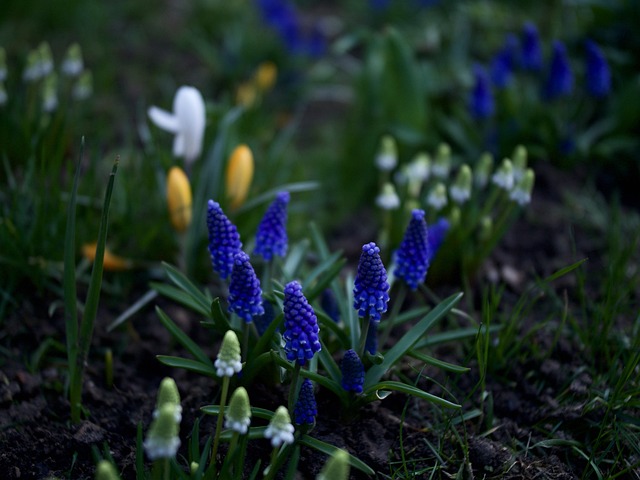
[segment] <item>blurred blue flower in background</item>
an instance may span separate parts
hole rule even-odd
[[[516,60],[518,43],[517,39],[513,34],[509,34],[506,38],[505,43],[502,48],[494,57],[491,62],[490,69],[491,78],[494,86],[497,88],[505,88],[509,83],[513,75],[513,71],[516,65]]]
[[[595,97],[601,98],[609,94],[611,87],[611,74],[609,66],[599,46],[591,40],[585,41],[586,57],[586,82],[588,92]]]
[[[474,79],[474,86],[472,90],[469,105],[469,109],[472,115],[477,119],[482,120],[488,118],[494,113],[495,107],[495,103],[488,76],[486,70],[481,66],[476,64],[473,69]]]
[[[520,60],[520,66],[525,70],[537,72],[541,70],[543,63],[542,52],[539,35],[537,28],[533,23],[528,22],[524,25],[522,35],[522,48]]]
[[[436,223],[431,225],[428,231],[429,255],[429,262],[431,262],[440,248],[450,228],[450,222],[445,218],[439,218]]]
[[[573,91],[574,79],[565,45],[561,41],[555,40],[553,46],[553,50],[548,73],[544,88],[544,95],[547,99],[551,100],[568,95]]]

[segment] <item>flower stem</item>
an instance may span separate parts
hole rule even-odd
[[[297,388],[301,366],[296,360],[291,381],[288,400],[288,408],[289,412],[293,412],[294,405],[297,399],[298,388]]]
[[[223,425],[223,421],[224,411],[230,380],[228,376],[223,377],[223,383],[220,404],[214,439],[214,444],[212,448],[211,457],[211,462],[215,464],[217,452],[218,448]]]
[[[403,303],[406,296],[407,290],[406,285],[402,282],[399,287],[399,289],[396,296],[391,314],[388,318],[384,331],[381,337],[380,336],[379,344],[381,348],[384,346],[389,336],[395,320],[400,311]]]
[[[275,466],[279,451],[279,447],[274,447],[272,451],[270,464],[269,466],[265,471],[265,480],[270,480],[274,478],[275,474],[276,471]]]
[[[363,357],[366,345],[366,340],[371,320],[368,316],[362,319],[362,323],[360,337],[360,341],[358,347],[357,352],[360,358]]]

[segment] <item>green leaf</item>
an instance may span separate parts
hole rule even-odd
[[[401,382],[391,381],[383,381],[365,389],[363,392],[363,397],[368,398],[372,401],[379,398],[378,393],[380,391],[385,391],[389,390],[396,391],[414,396],[438,405],[449,408],[453,408],[460,409],[461,405],[448,401],[440,397],[433,395],[413,386]]]
[[[431,335],[427,338],[423,339],[414,345],[414,350],[419,350],[428,346],[438,345],[444,343],[459,341],[465,338],[475,338],[478,332],[478,327],[469,327],[446,332],[444,332]],[[498,332],[503,329],[503,325],[490,325],[488,333],[490,334]]]
[[[272,189],[248,201],[239,208],[236,213],[240,213],[251,210],[254,208],[275,198],[280,191],[287,191],[290,193],[317,190],[321,183],[314,181],[308,181],[306,182],[298,182],[282,185]]]
[[[306,239],[295,244],[287,256],[283,266],[282,267],[284,281],[295,278],[297,272],[300,267],[309,247],[309,241]]]
[[[264,419],[269,421],[274,416],[274,412],[266,409],[255,407],[250,407],[252,413],[252,417]],[[220,409],[220,405],[208,405],[200,408],[203,413],[210,415],[215,415],[219,414]]]
[[[206,295],[197,287],[181,272],[173,266],[165,262],[162,263],[162,264],[169,279],[191,297],[194,301],[198,303],[205,312],[205,316],[209,316],[210,307],[212,299],[207,295]]]
[[[159,307],[155,308],[161,322],[173,337],[184,347],[198,360],[202,363],[208,365],[213,368],[213,364],[206,353],[172,321]]]
[[[346,259],[340,258],[325,269],[321,271],[321,275],[318,281],[310,288],[306,292],[306,296],[309,301],[313,300],[325,290],[329,285],[339,274],[346,263]],[[335,255],[341,255],[338,251]],[[320,266],[324,267],[324,263]]]
[[[204,308],[202,304],[194,299],[193,297],[180,288],[163,283],[151,282],[150,287],[158,293],[183,305],[191,309],[200,315],[208,317],[210,316],[210,312],[209,308]]]
[[[434,323],[450,311],[460,299],[463,294],[459,293],[449,297],[436,306],[397,342],[389,351],[385,353],[383,362],[379,365],[372,366],[366,374],[364,386],[365,390],[376,384],[389,369],[404,356],[409,349],[419,340]]]
[[[340,450],[339,448],[314,438],[304,433],[299,439],[299,443],[315,449],[329,456],[333,455],[335,451]],[[347,452],[350,465],[366,474],[371,476],[375,474],[374,470],[372,469],[365,463],[356,457]]]
[[[165,365],[172,367],[185,369],[194,372],[212,377],[217,377],[215,368],[211,366],[196,360],[173,356],[157,355],[156,358]]]
[[[456,373],[465,373],[471,370],[469,368],[456,365],[436,359],[436,358],[420,353],[413,350],[410,350],[406,353],[410,356],[430,365],[435,366],[449,372]]]
[[[227,316],[222,309],[219,297],[216,297],[211,303],[210,310],[213,321],[216,326],[218,331],[224,334],[231,328],[229,321]]]
[[[587,257],[583,259],[578,261],[571,265],[562,268],[544,279],[542,283],[547,283],[555,280],[569,273],[579,267],[585,262],[587,261]]]

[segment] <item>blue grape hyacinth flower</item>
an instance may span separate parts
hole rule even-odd
[[[369,315],[370,323],[379,323],[382,313],[387,311],[389,283],[387,281],[387,273],[379,254],[380,248],[373,242],[363,245],[356,276],[354,284],[354,308],[358,311],[359,317],[363,318]]]
[[[555,41],[553,45],[553,50],[548,75],[546,80],[544,93],[546,98],[551,100],[568,95],[573,91],[574,79],[565,45],[560,41]]]
[[[522,35],[522,48],[520,62],[521,67],[525,70],[535,72],[541,71],[543,65],[542,50],[538,31],[536,26],[532,23],[529,22],[524,25]]]
[[[599,46],[593,41],[588,40],[585,42],[586,56],[586,83],[588,92],[593,96],[597,98],[601,98],[607,96],[611,89],[611,74],[609,66]]]
[[[472,90],[468,108],[475,119],[482,120],[486,119],[493,115],[495,108],[494,98],[489,79],[486,71],[481,65],[474,65],[473,71],[474,75],[474,86]]]
[[[258,227],[256,238],[256,245],[254,253],[263,257],[267,261],[269,261],[275,256],[285,257],[288,246],[288,240],[286,228],[287,218],[287,208],[290,198],[289,192],[284,191],[277,194],[276,198],[268,208],[263,218]]]
[[[494,56],[490,67],[491,79],[495,87],[501,89],[507,87],[511,80],[515,66],[517,46],[517,39],[513,34],[509,34],[506,39],[504,45],[498,53]]]
[[[314,393],[313,383],[307,378],[305,378],[301,385],[297,400],[295,404],[293,414],[295,423],[299,425],[310,424],[314,424],[317,413],[317,405]]]
[[[251,323],[255,317],[261,316],[265,313],[262,300],[262,292],[259,281],[251,264],[249,256],[244,252],[241,251],[235,255],[229,288],[228,307],[229,312],[235,313],[247,323]]]
[[[429,264],[431,262],[440,248],[443,243],[450,228],[450,222],[445,218],[439,218],[436,222],[429,227],[428,239],[429,245]]]
[[[275,311],[274,307],[272,303],[268,301],[263,301],[264,314],[254,317],[254,323],[258,332],[260,336],[264,335],[271,323],[275,318]]]
[[[227,279],[233,268],[235,255],[241,251],[242,245],[237,229],[225,215],[219,203],[209,199],[207,211],[207,222],[209,243],[208,248],[210,255],[213,268],[223,279]]]
[[[346,351],[341,363],[342,381],[341,380],[342,386],[346,391],[357,393],[362,393],[363,389],[365,373],[364,372],[364,366],[358,355],[352,348]]]
[[[411,290],[416,290],[419,284],[423,283],[427,274],[430,256],[429,250],[428,233],[424,210],[418,209],[414,209],[403,239],[395,255],[396,267],[394,271],[394,275],[399,278],[404,280]]]
[[[306,362],[312,358],[316,352],[321,351],[321,345],[319,341],[319,329],[316,314],[304,295],[300,283],[296,281],[292,281],[285,286],[284,293],[284,330],[283,337],[285,341],[285,345],[284,349],[289,361],[297,361],[299,365],[304,366]]]

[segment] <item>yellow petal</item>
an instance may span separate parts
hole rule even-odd
[[[105,248],[103,260],[103,269],[106,271],[123,271],[132,268],[132,261],[114,254],[109,249]],[[97,242],[93,242],[91,243],[87,243],[82,246],[82,255],[92,263],[96,258]]]
[[[259,65],[255,75],[255,81],[256,85],[261,92],[265,92],[273,88],[277,78],[277,67],[273,62],[267,61],[263,62]]]
[[[236,209],[243,204],[246,198],[251,184],[254,171],[254,162],[252,153],[250,149],[247,145],[241,144],[234,149],[228,163],[226,174],[226,192],[227,196],[230,200],[232,209]]]
[[[236,103],[245,107],[245,108],[249,108],[254,105],[257,96],[256,87],[252,84],[248,82],[244,82],[239,85],[237,89],[236,96]]]
[[[172,167],[169,171],[167,178],[167,193],[168,209],[171,222],[175,230],[179,232],[183,232],[187,229],[191,222],[192,214],[192,194],[189,180],[184,171],[178,167]]]

